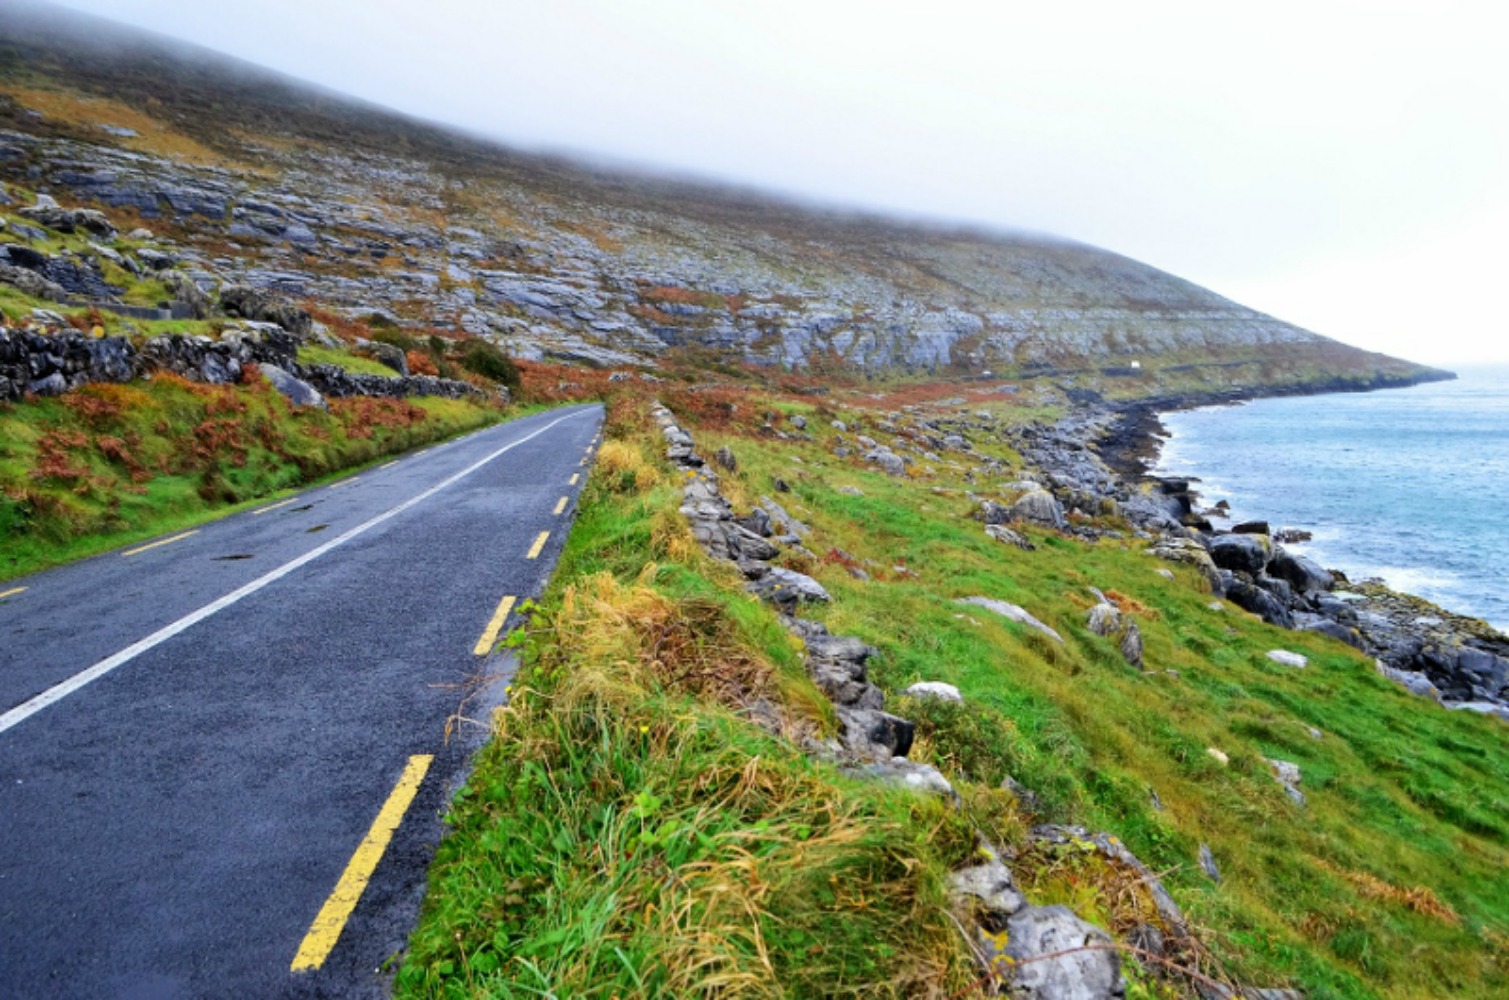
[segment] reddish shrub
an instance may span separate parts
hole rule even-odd
[[[412,374],[435,376],[439,374],[439,370],[434,361],[428,354],[417,350],[410,350],[405,353],[409,369]]]

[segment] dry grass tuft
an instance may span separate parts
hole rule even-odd
[[[597,573],[565,589],[554,627],[558,635],[569,635],[580,666],[561,690],[566,706],[588,699],[627,706],[642,698],[643,689],[662,688],[706,697],[738,710],[758,699],[773,700],[772,668],[740,643],[733,625],[719,603],[689,598],[673,600],[651,586],[659,568],[652,562],[633,583],[621,584],[609,573]]]
[[[597,470],[610,490],[621,493],[644,494],[662,482],[659,470],[647,460],[639,446],[629,441],[609,439],[602,444],[596,459]]]
[[[1433,918],[1452,926],[1458,926],[1461,921],[1460,916],[1436,896],[1432,890],[1422,886],[1406,889],[1395,886],[1367,873],[1345,869],[1316,858],[1315,863],[1324,870],[1340,876],[1350,883],[1366,898],[1394,903],[1416,913]]]
[[[1161,612],[1125,594],[1113,589],[1109,589],[1105,591],[1106,598],[1117,607],[1122,613],[1137,616],[1147,620],[1157,620],[1161,618]]]

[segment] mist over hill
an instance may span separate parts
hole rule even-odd
[[[384,313],[403,323],[488,337],[519,357],[573,360],[603,366],[650,364],[671,348],[707,349],[724,362],[823,370],[836,366],[876,375],[920,373],[965,377],[1053,374],[1112,395],[1233,394],[1402,384],[1442,373],[1340,344],[1108,251],[1040,235],[992,233],[834,213],[741,191],[612,171],[521,152],[318,89],[226,56],[50,6],[9,3],[0,14],[0,176],[20,185],[134,214],[150,229],[177,239],[199,285],[239,280],[358,314]]]

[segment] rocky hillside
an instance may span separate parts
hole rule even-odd
[[[192,279],[206,289],[229,280],[424,327],[449,327],[494,340],[514,355],[612,365],[653,364],[671,348],[709,348],[717,359],[763,366],[971,376],[1067,375],[1122,395],[1155,395],[1188,386],[1209,393],[1395,384],[1442,374],[1342,345],[1229,301],[1191,283],[1106,251],[1045,237],[950,230],[823,213],[750,195],[603,172],[507,149],[385,112],[214,54],[166,44],[148,35],[50,8],[13,3],[0,10],[0,178],[50,193],[65,204],[88,203],[133,215],[179,242]]]

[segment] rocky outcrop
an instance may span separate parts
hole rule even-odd
[[[1090,514],[1103,502],[1115,502],[1154,556],[1197,569],[1212,593],[1277,626],[1323,633],[1377,658],[1385,675],[1413,693],[1451,705],[1481,704],[1509,709],[1509,638],[1473,619],[1466,619],[1368,580],[1357,585],[1282,545],[1276,535],[1298,539],[1296,533],[1273,533],[1266,521],[1245,522],[1226,532],[1213,530],[1196,510],[1197,497],[1187,479],[1153,479],[1132,485],[1098,456],[1097,445],[1116,455],[1127,468],[1138,469],[1156,425],[1150,410],[1141,404],[1114,411],[1090,402],[1050,427],[1023,430],[1015,443],[1051,485],[1055,498],[1071,509]],[[986,508],[986,522],[1003,507]]]
[[[93,209],[65,209],[49,195],[38,195],[35,205],[18,209],[19,214],[48,228],[66,233],[82,231],[106,238],[113,238],[116,233],[115,227],[103,212]]]
[[[691,346],[717,351],[729,361],[809,369],[838,359],[851,370],[983,374],[993,369],[1139,377],[1139,359],[1185,353],[1237,386],[1263,387],[1265,355],[1308,352],[1319,366],[1363,378],[1418,378],[1423,370],[1356,352],[1150,267],[1083,245],[1034,236],[978,235],[868,219],[861,223],[690,186],[671,188],[531,158],[463,138],[391,123],[413,139],[272,148],[251,139],[263,123],[236,95],[203,96],[220,110],[212,124],[223,152],[245,141],[239,159],[268,169],[196,166],[113,144],[110,132],[81,141],[44,127],[0,135],[0,173],[93,206],[128,208],[146,218],[168,218],[192,231],[183,252],[215,264],[233,282],[352,308],[401,301],[420,326],[458,326],[527,359],[563,359],[604,366],[652,362],[669,349]],[[39,224],[110,236],[98,210],[51,207],[33,214]],[[450,181],[458,155],[466,161],[472,195],[458,205]],[[309,135],[350,135],[351,122],[305,122]],[[877,452],[876,464],[895,473],[907,456]],[[500,224],[500,211],[519,224]]]
[[[833,703],[840,724],[839,743],[852,764],[865,768],[867,773],[916,788],[931,788],[952,796],[952,787],[932,768],[904,760],[912,744],[915,727],[908,721],[884,711],[885,694],[868,679],[867,662],[877,651],[856,638],[832,635],[823,624],[797,617],[803,604],[828,602],[831,598],[822,585],[807,575],[771,563],[785,547],[799,548],[801,534],[811,531],[771,500],[740,518],[720,492],[718,474],[696,453],[694,440],[659,403],[651,409],[667,444],[667,457],[683,471],[683,501],[679,511],[688,521],[694,538],[710,556],[733,562],[748,582],[748,589],[779,610],[788,628],[803,640],[807,672]],[[717,464],[726,470],[737,467],[736,456],[725,448]],[[776,536],[777,525],[787,534]]]
[[[285,298],[247,284],[234,283],[222,286],[219,293],[220,306],[229,315],[260,322],[272,323],[287,331],[301,342],[308,338],[312,327],[312,319],[307,311],[295,306]]]
[[[868,679],[867,663],[877,651],[857,638],[832,635],[824,625],[795,616],[806,594],[829,599],[816,580],[767,564],[780,553],[775,545],[752,554],[751,541],[771,538],[774,521],[790,522],[790,516],[777,507],[774,515],[759,509],[740,519],[720,492],[717,473],[696,454],[694,441],[665,407],[657,404],[651,409],[666,441],[668,458],[684,473],[682,514],[689,520],[693,535],[709,556],[734,562],[750,582],[750,589],[782,611],[786,627],[803,640],[807,673],[832,702],[839,722],[840,758],[850,772],[958,802],[953,786],[936,768],[907,759],[916,729],[910,721],[884,711],[885,694]],[[954,914],[967,935],[987,985],[1041,1000],[1113,1000],[1124,994],[1119,955],[1109,935],[1061,906],[1028,906],[996,849],[982,846],[989,862],[957,870],[949,877]],[[918,682],[906,690],[907,697],[962,702],[958,688],[938,682]],[[981,598],[968,600],[1029,623],[1062,642],[1054,631],[1016,606]],[[717,462],[726,470],[738,466],[731,451]]]

